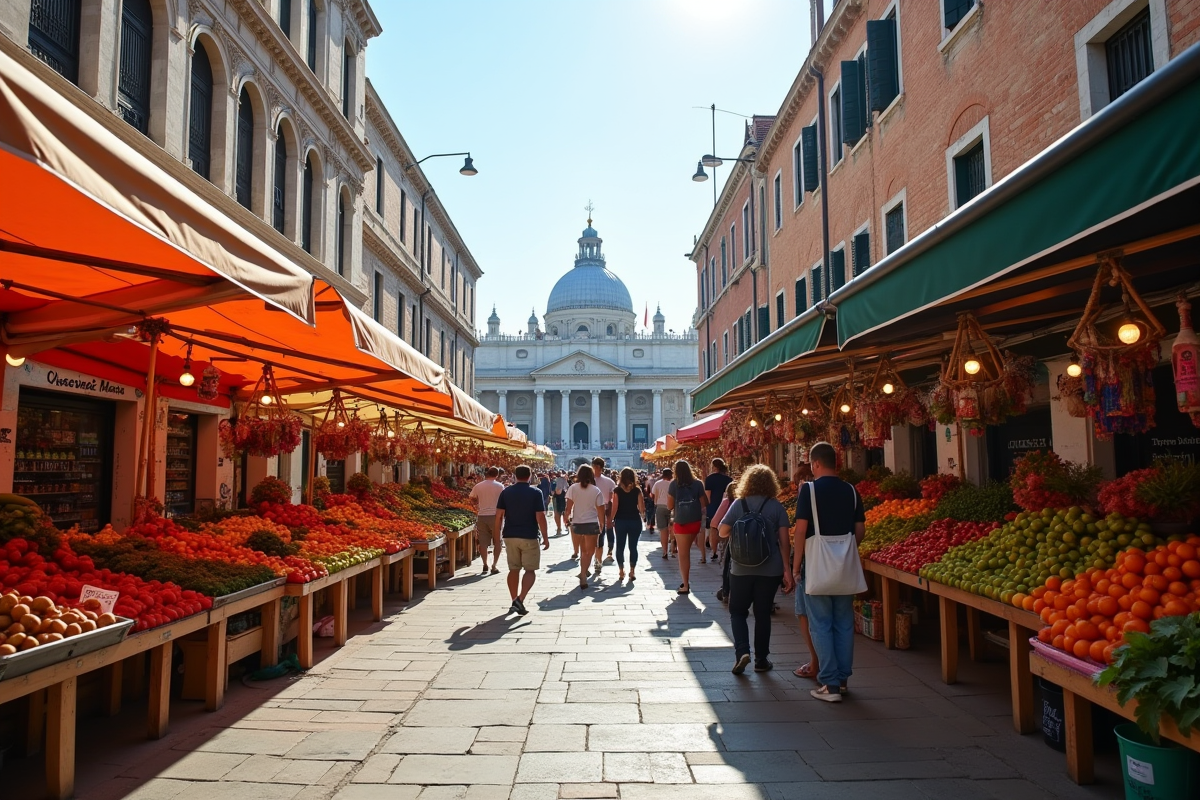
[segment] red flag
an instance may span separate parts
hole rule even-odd
[[[647,302],[644,315],[644,319],[643,326],[648,327],[649,320],[648,313],[648,302]]]

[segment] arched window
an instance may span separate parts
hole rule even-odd
[[[343,116],[348,119],[352,119],[352,113],[354,105],[353,95],[354,79],[353,71],[354,61],[354,53],[348,40],[343,46],[342,81],[342,106]]]
[[[574,424],[573,429],[573,442],[583,448],[587,448],[590,444],[588,425],[581,421]]]
[[[587,325],[579,325],[576,330],[577,335],[587,335],[589,331]]]
[[[276,142],[275,146],[272,203],[272,225],[279,233],[284,233],[287,183],[287,146],[282,123],[276,131]]]
[[[153,18],[149,0],[123,0],[122,11],[118,91],[118,106],[120,114],[125,121],[143,134],[148,134],[150,95]]]
[[[338,196],[337,213],[336,242],[336,261],[337,271],[339,275],[345,276],[346,250],[346,232],[347,212],[345,198],[340,192]]]
[[[606,335],[611,336],[615,336],[615,327],[611,324],[607,326]]]
[[[307,252],[313,254],[314,178],[315,170],[311,154],[310,153],[305,162],[302,183],[302,207],[301,246]]]
[[[248,210],[251,206],[253,166],[253,157],[254,113],[250,96],[247,89],[243,87],[239,96],[237,123],[236,148],[235,193],[237,202]]]
[[[190,100],[189,141],[188,153],[192,169],[206,179],[210,179],[210,158],[213,88],[213,73],[208,55],[204,46],[197,42],[192,59]]]
[[[81,15],[81,0],[31,0],[30,9],[28,44],[32,53],[73,83],[78,83],[80,19]]]

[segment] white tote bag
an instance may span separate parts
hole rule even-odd
[[[815,488],[815,484],[810,484],[810,494],[815,535],[806,540],[804,556],[805,566],[805,593],[809,595],[823,595],[836,596],[853,595],[866,591],[867,586],[859,555],[857,543],[853,531],[840,535],[821,535]],[[852,486],[852,503],[857,507],[857,495]]]

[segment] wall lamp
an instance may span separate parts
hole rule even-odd
[[[726,161],[730,161],[742,163],[755,163],[755,158],[727,158],[723,159],[710,154],[705,154],[698,163],[696,172],[691,179],[696,182],[703,182],[708,180],[709,176],[705,171],[705,167],[713,168],[720,167]]]
[[[464,165],[460,168],[459,173],[465,176],[473,176],[478,174],[478,170],[474,167],[470,152],[464,152],[437,154],[433,154],[412,163],[406,164],[404,168],[406,171],[432,158],[444,157],[465,156]]]

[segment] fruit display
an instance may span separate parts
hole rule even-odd
[[[867,524],[864,538],[859,544],[860,557],[867,557],[878,550],[902,541],[918,531],[923,530],[933,522],[934,518],[930,512],[916,516],[908,517],[893,515],[885,517],[881,520]]]
[[[941,559],[949,549],[982,538],[998,527],[998,523],[991,523],[940,519],[934,521],[927,527],[870,554],[871,560],[914,574],[926,565]]]
[[[1063,580],[1051,575],[1044,587],[1039,587],[1027,596],[1012,597],[1013,604],[1039,613],[1046,626],[1037,634],[1040,640],[1075,656],[1107,664],[1113,663],[1113,650],[1125,642],[1128,632],[1149,633],[1151,621],[1165,617],[1184,616],[1200,611],[1200,536],[1188,536],[1148,550],[1132,547],[1118,554],[1113,567],[1089,569],[1073,579]]]
[[[70,545],[77,554],[90,557],[97,566],[113,571],[135,575],[143,579],[171,583],[213,597],[228,595],[273,580],[277,575],[269,566],[238,564],[210,558],[190,558],[161,550],[147,539],[134,536],[121,537],[118,541],[106,542],[97,537],[79,535],[71,538]]]
[[[937,505],[934,501],[925,499],[900,499],[898,500],[887,500],[866,511],[866,522],[868,527],[890,516],[906,519],[933,512]]]
[[[1092,505],[1103,474],[1100,467],[1084,465],[1064,460],[1053,451],[1032,451],[1016,461],[1010,481],[1016,503],[1027,511],[1039,511],[1044,508],[1062,508],[1078,505]]]
[[[1150,531],[1148,524],[1114,514],[1098,519],[1077,506],[1066,509],[1046,509],[1039,513],[1022,512],[984,538],[952,548],[938,561],[920,569],[922,577],[1007,603],[1017,594],[1027,594],[1053,576],[1069,579],[1090,568],[1107,568],[1114,563],[1120,551],[1131,546],[1152,547],[1164,543]]]
[[[1009,519],[1011,514],[1017,510],[1013,497],[1013,492],[1008,483],[994,482],[979,486],[969,483],[963,484],[945,494],[938,502],[935,513],[940,518],[950,518],[963,521],[994,522]]]
[[[1163,522],[1190,522],[1200,517],[1200,465],[1165,459],[1149,468],[1134,471],[1102,485],[1098,495],[1098,502],[1105,511]]]
[[[44,595],[33,597],[10,591],[0,596],[0,658],[115,624],[120,620],[114,613],[101,613],[101,604],[92,597],[77,608],[60,605],[52,597]]]
[[[919,482],[921,498],[939,502],[948,494],[962,486],[964,482],[957,476],[952,474],[938,473],[924,478]]]

